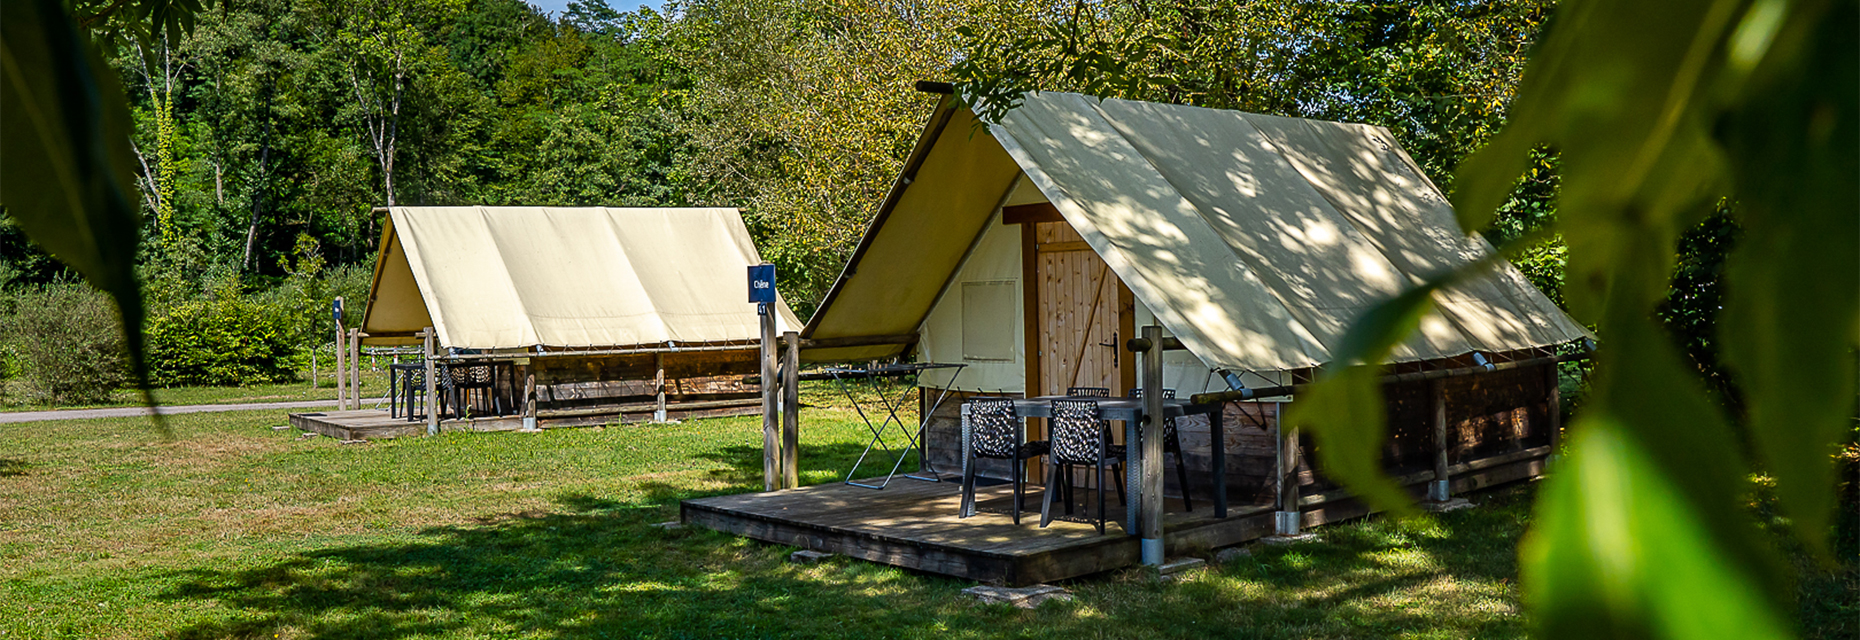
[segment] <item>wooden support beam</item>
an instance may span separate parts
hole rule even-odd
[[[782,397],[782,467],[784,488],[798,488],[798,447],[800,402],[799,397],[799,332],[785,332],[786,347],[784,351],[781,377]]]
[[[1589,355],[1585,352],[1468,367],[1386,375],[1379,380],[1384,384],[1430,380],[1525,368],[1546,364],[1585,359]],[[1274,387],[1194,394],[1189,401],[1195,404],[1205,404],[1221,402],[1251,400],[1292,394],[1304,390],[1310,383]],[[1134,342],[1130,347],[1133,351],[1139,350]]]
[[[814,349],[862,346],[905,345],[914,344],[919,341],[919,335],[914,333],[910,334],[837,337],[814,339],[802,339],[797,332],[786,332],[779,339],[782,345],[789,344],[791,340],[799,340],[802,349]]]
[[[773,491],[780,488],[781,472],[779,461],[779,432],[777,402],[780,387],[775,368],[777,352],[775,318],[771,306],[763,302],[760,306],[761,340],[760,358],[761,368],[761,389],[763,404],[763,449],[764,491]]]
[[[522,365],[524,381],[523,402],[523,431],[534,431],[540,429],[537,419],[538,412],[537,401],[536,378],[534,370],[528,365]]]
[[[1035,203],[1031,204],[1007,206],[1002,207],[1002,222],[1009,225],[1045,222],[1063,222],[1064,218],[1056,207],[1050,203]]]
[[[361,333],[359,328],[349,329],[348,350],[349,348],[348,361],[350,369],[349,379],[351,384],[350,395],[351,409],[362,409],[361,383],[359,363],[360,357],[360,343]]]
[[[437,351],[436,330],[432,327],[426,327],[421,331],[423,353],[424,403],[426,414],[427,435],[437,435],[439,431],[439,410],[437,394],[437,369],[436,365]]]
[[[1162,466],[1163,462],[1163,434],[1162,353],[1157,350],[1144,351],[1143,397],[1145,416],[1137,448],[1141,449],[1142,478],[1139,502],[1140,520],[1138,529],[1141,535],[1141,561],[1147,566],[1160,566],[1164,559],[1164,550],[1162,516],[1164,503]],[[1143,337],[1154,344],[1161,341],[1161,326],[1150,325],[1142,328]]]
[[[1276,463],[1277,513],[1275,520],[1275,535],[1294,536],[1299,534],[1301,526],[1300,503],[1297,469],[1299,462],[1299,435],[1296,427],[1291,427],[1281,420],[1277,426],[1278,431]]]
[[[655,400],[654,422],[667,422],[666,395],[665,389],[666,383],[665,376],[664,353],[654,353],[654,360],[655,374],[654,378]]]
[[[1562,427],[1560,381],[1560,368],[1558,364],[1552,363],[1546,369],[1546,379],[1548,387],[1547,410],[1547,417],[1548,441],[1550,449],[1549,461],[1554,462],[1557,458],[1562,436]]]
[[[1431,385],[1433,408],[1433,436],[1435,453],[1434,466],[1434,478],[1428,489],[1428,500],[1436,502],[1446,502],[1450,497],[1449,457],[1445,383],[1445,378],[1432,380]]]
[[[345,410],[349,409],[345,387],[346,383],[345,348],[345,329],[338,320],[335,329],[335,337],[332,343],[335,356],[335,364],[334,377],[337,399],[338,410]]]

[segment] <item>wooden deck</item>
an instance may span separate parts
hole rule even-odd
[[[1138,564],[1140,544],[1113,520],[1100,536],[1081,512],[1044,529],[1038,528],[1040,490],[1030,489],[1020,525],[1010,520],[1011,484],[977,488],[978,515],[958,519],[959,482],[936,483],[899,478],[881,491],[834,483],[781,491],[685,500],[681,506],[681,521],[768,542],[789,545],[949,576],[1016,586],[1073,578]],[[1197,501],[1194,512],[1183,512],[1178,501],[1170,500],[1164,520],[1164,538],[1168,556],[1190,555],[1257,539],[1273,532],[1273,507],[1234,505],[1225,519],[1216,519],[1208,501]],[[1451,482],[1456,493],[1537,477],[1542,474],[1546,446],[1453,466]],[[1368,515],[1369,508],[1341,491],[1306,496],[1300,501],[1306,527]],[[1397,479],[1417,491],[1433,476],[1429,472]],[[1123,516],[1113,492],[1108,501],[1113,518]],[[1096,504],[1090,492],[1079,490],[1075,498]]]
[[[394,418],[385,408],[298,413],[289,415],[291,425],[299,429],[345,440],[364,440],[426,435],[426,425],[422,419],[410,422],[404,417]],[[616,422],[637,422],[651,417],[653,405],[637,404],[541,412],[538,418],[538,426],[545,429],[610,424]],[[760,399],[693,402],[667,405],[667,416],[676,419],[760,414]],[[441,431],[489,432],[514,431],[522,428],[522,418],[518,416],[497,416],[459,420],[443,420],[440,424]]]

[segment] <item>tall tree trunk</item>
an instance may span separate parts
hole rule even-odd
[[[250,216],[241,265],[241,272],[250,271],[257,233],[262,217],[264,198],[268,181],[268,163],[269,153],[272,148],[271,134],[273,126],[273,120],[271,112],[271,92],[268,86],[261,103],[264,115],[264,125],[260,135],[261,145],[257,165],[255,184],[250,200]]]

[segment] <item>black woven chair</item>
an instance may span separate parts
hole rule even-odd
[[[1174,453],[1176,458],[1176,466],[1178,481],[1182,491],[1184,508],[1188,511],[1193,510],[1189,492],[1189,486],[1185,460],[1180,442],[1175,418],[1165,418],[1163,425],[1163,443],[1164,453]],[[1124,445],[1111,445],[1112,456],[1122,460],[1128,452]],[[1176,389],[1162,389],[1163,398],[1172,399],[1176,397]],[[1141,400],[1142,394],[1141,388],[1132,389],[1128,397]]]
[[[1019,524],[1025,484],[1025,461],[1046,454],[1048,450],[1048,441],[1024,442],[1025,433],[1012,401],[1005,399],[976,399],[969,403],[970,409],[963,435],[968,458],[964,463],[964,473],[959,517],[965,518],[975,514],[975,482],[978,459],[1003,459],[1012,461],[1014,492],[1012,517],[1014,523]]]
[[[1067,391],[1066,395],[1070,397],[1096,397],[1109,398],[1111,394],[1109,388],[1099,387],[1069,387]]]
[[[1049,420],[1050,449],[1046,488],[1043,498],[1041,526],[1046,527],[1052,519],[1051,506],[1056,495],[1064,493],[1065,506],[1069,513],[1072,502],[1070,484],[1071,469],[1075,465],[1091,465],[1096,467],[1097,477],[1095,488],[1098,500],[1096,527],[1101,535],[1105,530],[1105,481],[1107,466],[1114,465],[1116,461],[1110,459],[1107,434],[1097,401],[1089,399],[1052,400],[1052,411]],[[1122,495],[1120,482],[1120,500]]]

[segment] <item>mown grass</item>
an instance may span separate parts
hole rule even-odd
[[[674,519],[681,498],[752,490],[760,484],[760,421],[755,417],[516,434],[458,434],[350,446],[269,428],[283,422],[278,412],[174,415],[174,440],[162,441],[139,419],[108,419],[5,426],[0,463],[0,638],[523,638],[994,637],[1507,638],[1526,634],[1515,582],[1515,545],[1528,520],[1529,487],[1475,497],[1483,507],[1412,524],[1373,520],[1323,529],[1324,543],[1284,549],[1259,547],[1250,557],[1195,573],[1178,584],[1152,584],[1136,569],[1071,581],[1076,600],[1030,611],[972,604],[958,595],[969,583],[843,559],[808,567],[785,562],[789,549],[702,530],[664,530],[650,525]],[[804,410],[803,481],[835,482],[866,441],[864,425],[817,390],[808,396],[823,406]]]
[[[335,396],[334,383],[324,371],[319,386],[313,388],[308,381],[252,384],[243,386],[158,388],[153,390],[154,399],[161,405],[192,405],[284,402],[318,400],[333,400]],[[108,403],[83,405],[0,404],[0,412],[10,412],[139,406],[142,402],[141,393],[132,389],[120,389],[113,392]],[[365,406],[372,406],[387,393],[388,382],[385,370],[376,371],[365,367],[361,370],[362,388]]]

